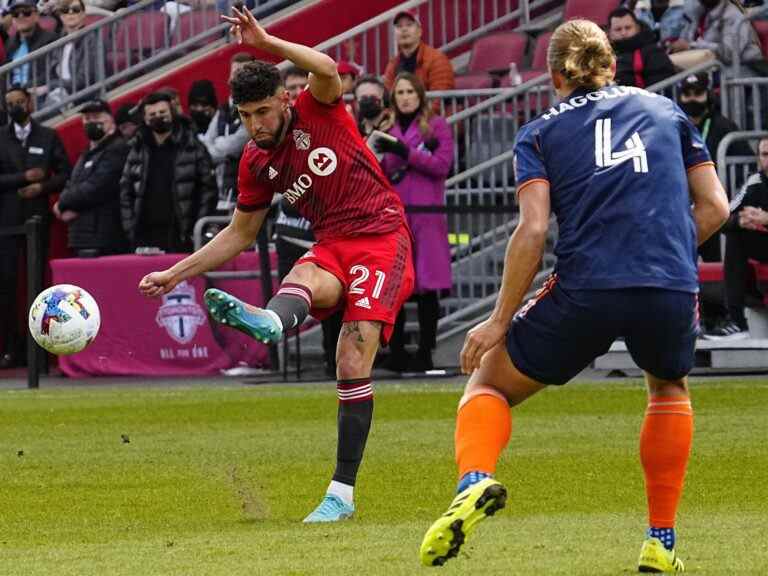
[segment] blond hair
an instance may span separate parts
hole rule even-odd
[[[597,24],[588,20],[577,20],[567,21],[556,28],[550,40],[547,56],[549,68],[553,72],[560,72],[570,85],[596,89],[601,88],[613,81],[615,56],[607,36]]]

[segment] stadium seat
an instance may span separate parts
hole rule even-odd
[[[173,44],[179,44],[203,32],[216,27],[221,23],[218,13],[214,10],[196,10],[185,13],[180,16],[172,37]],[[189,48],[193,49],[198,48],[204,45],[213,42],[222,35],[212,35]]]
[[[157,11],[138,12],[124,19],[118,27],[113,41],[110,42],[108,59],[112,72],[118,72],[137,62],[153,53],[170,44],[170,39],[168,31],[168,19],[164,13]]]
[[[531,63],[529,68],[520,72],[524,83],[547,72],[547,51],[552,32],[543,32],[537,37]]]
[[[491,88],[493,85],[493,81],[490,75],[481,73],[477,74],[456,75],[455,79],[455,90],[470,90]]]
[[[565,21],[576,18],[583,18],[591,20],[601,26],[603,26],[607,23],[608,15],[611,11],[618,7],[620,1],[616,0],[566,0],[563,21]]]
[[[768,264],[753,260],[749,260],[750,267],[754,273],[757,289],[763,295],[763,304],[768,306]]]
[[[517,63],[520,68],[523,61],[528,39],[526,35],[514,32],[502,32],[482,37],[473,44],[468,67],[469,74],[484,73],[489,73],[501,75],[507,75],[510,62]]]
[[[754,20],[753,24],[759,38],[761,45],[764,57],[768,59],[768,20]]]

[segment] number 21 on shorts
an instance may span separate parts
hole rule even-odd
[[[355,278],[351,283],[348,291],[349,295],[356,295],[365,296],[365,288],[361,286],[366,283],[370,277],[370,272],[367,266],[360,265],[355,265],[350,268],[349,274]],[[383,271],[377,270],[373,272],[376,279],[371,295],[372,298],[379,299],[386,278],[386,274]],[[367,296],[355,304],[362,306],[367,303]],[[360,302],[364,302],[362,305]]]

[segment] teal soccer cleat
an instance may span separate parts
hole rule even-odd
[[[273,344],[278,342],[282,339],[283,333],[282,328],[271,313],[263,309],[248,305],[237,298],[218,289],[207,289],[204,295],[205,304],[212,318],[219,323],[236,329],[265,344]]]
[[[330,494],[326,494],[318,507],[302,521],[306,523],[335,522],[349,518],[354,514],[354,505],[346,503],[336,495]]]

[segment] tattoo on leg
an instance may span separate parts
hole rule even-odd
[[[345,323],[343,327],[343,336],[356,337],[357,342],[361,343],[365,342],[364,338],[360,330],[359,323],[356,321],[352,321],[354,322]]]

